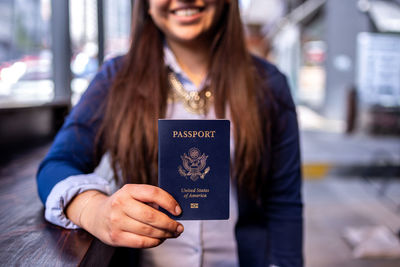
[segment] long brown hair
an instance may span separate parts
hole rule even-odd
[[[130,51],[125,55],[123,65],[114,80],[107,99],[104,118],[99,133],[104,139],[104,151],[110,151],[114,172],[117,176],[120,168],[124,183],[136,183],[157,184],[157,162],[158,152],[157,119],[165,117],[169,90],[167,78],[167,70],[163,63],[163,35],[153,22],[147,11],[148,7],[147,1],[134,1]],[[266,149],[268,134],[267,126],[264,122],[268,120],[268,110],[261,104],[265,93],[252,59],[246,49],[237,0],[226,3],[211,44],[209,68],[210,88],[214,96],[215,111],[217,118],[226,118],[226,107],[229,107],[234,129],[235,152],[233,162],[233,176],[237,181],[239,188],[245,188],[254,195],[258,195],[260,188],[257,182],[260,171],[267,172],[267,166],[262,163],[262,156]]]

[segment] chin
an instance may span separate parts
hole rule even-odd
[[[181,43],[190,43],[200,39],[200,35],[198,34],[181,34],[183,33],[175,35],[172,39],[173,39],[173,41]]]

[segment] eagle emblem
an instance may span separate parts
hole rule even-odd
[[[199,179],[204,179],[205,175],[210,171],[210,167],[205,168],[206,166],[206,161],[208,157],[208,156],[204,154],[205,153],[201,154],[200,150],[194,147],[190,149],[189,148],[188,154],[185,153],[181,156],[183,168],[180,166],[178,167],[178,171],[180,175],[186,178],[188,178],[188,177],[193,181],[195,181]]]

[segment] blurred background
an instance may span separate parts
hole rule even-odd
[[[254,53],[273,62],[287,76],[297,108],[300,127],[304,182],[303,195],[305,206],[305,244],[306,266],[316,267],[335,266],[400,266],[400,50],[400,0],[241,0],[241,7],[248,47]],[[77,101],[104,60],[125,53],[129,44],[131,0],[0,0],[0,177],[3,170],[26,160],[38,162],[48,148],[54,134],[63,122],[63,118]]]

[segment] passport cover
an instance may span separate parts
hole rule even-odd
[[[159,157],[159,187],[171,194],[177,201],[182,209],[181,216],[175,216],[162,209],[161,210],[173,219],[182,220],[220,220],[229,219],[229,190],[230,168],[230,120],[163,120],[158,120]]]

